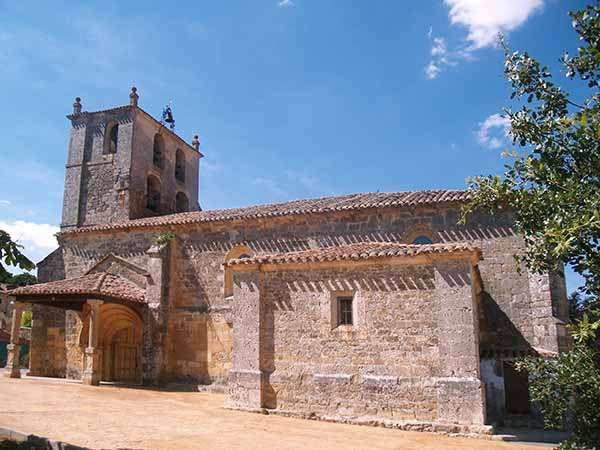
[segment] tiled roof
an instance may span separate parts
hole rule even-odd
[[[119,276],[104,272],[98,272],[85,275],[81,277],[50,282],[20,287],[12,291],[12,295],[18,296],[38,296],[61,295],[74,295],[105,296],[130,301],[143,303],[145,298],[145,291],[132,282]]]
[[[0,283],[0,293],[7,293],[13,290],[17,285],[2,283]]]
[[[444,254],[456,252],[470,253],[480,255],[480,249],[467,243],[449,243],[420,245],[383,242],[365,242],[353,244],[312,249],[294,252],[259,255],[249,258],[229,260],[226,265],[230,266],[254,264],[273,264],[296,263],[325,262],[347,260],[362,260],[392,257],[408,257],[421,255]]]
[[[240,208],[203,211],[181,213],[155,217],[131,220],[125,222],[85,227],[65,231],[60,234],[80,233],[90,231],[128,229],[146,227],[214,222],[287,216],[375,208],[410,206],[455,202],[463,202],[469,199],[469,191],[459,190],[430,190],[426,191],[414,191],[387,193],[362,193],[339,196],[296,200],[283,203],[258,205]]]

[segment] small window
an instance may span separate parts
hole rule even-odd
[[[175,177],[178,181],[185,182],[185,157],[183,151],[179,149],[177,149],[176,153],[175,176]]]
[[[412,243],[418,245],[424,245],[433,244],[433,241],[429,237],[424,235],[420,235],[414,239]]]
[[[338,315],[338,325],[353,325],[353,297],[340,297],[337,299]]]
[[[164,140],[160,134],[156,134],[154,137],[153,150],[153,165],[158,168],[162,168],[163,163],[164,147]]]
[[[187,196],[182,192],[178,192],[176,195],[176,211],[177,213],[184,212],[188,212],[189,210],[189,202]]]
[[[153,176],[149,176],[147,180],[147,208],[152,211],[156,213],[160,212],[161,196],[161,187],[160,180]]]
[[[118,144],[118,128],[119,128],[117,123],[111,123],[105,128],[104,147],[104,154],[114,154],[117,152]]]

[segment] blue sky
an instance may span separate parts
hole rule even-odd
[[[535,0],[459,0],[401,1],[285,0],[160,2],[17,2],[0,0],[0,131],[3,137],[0,152],[0,225],[17,234],[35,260],[45,255],[54,246],[52,235],[60,221],[63,178],[69,128],[65,115],[71,112],[74,96],[81,96],[84,110],[96,110],[127,103],[132,82],[139,88],[140,106],[157,117],[168,100],[172,100],[178,133],[187,140],[198,132],[205,157],[201,162],[200,204],[209,209],[364,191],[392,191],[437,188],[464,188],[467,176],[501,172],[503,162],[499,155],[507,146],[504,121],[497,115],[509,102],[509,87],[504,79],[502,53],[494,45],[496,33],[504,31],[512,48],[525,49],[551,66],[562,83],[557,60],[564,50],[574,51],[578,43],[566,13],[585,4],[581,1]],[[579,282],[570,275],[570,289]]]

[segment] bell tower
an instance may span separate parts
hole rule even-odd
[[[198,137],[194,137],[191,145],[138,106],[139,94],[134,86],[129,96],[129,104],[95,112],[82,111],[81,99],[77,97],[73,105],[73,113],[67,116],[71,123],[71,129],[66,168],[61,229],[67,229],[119,222],[146,217],[198,210],[198,185],[200,152]]]

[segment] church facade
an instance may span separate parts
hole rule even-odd
[[[128,106],[83,113],[79,98],[74,104],[67,164],[59,248],[38,264],[39,284],[16,289],[15,319],[28,304],[33,312],[29,375],[74,378],[95,386],[103,381],[162,386],[169,383],[213,384],[226,387],[229,407],[310,417],[422,429],[484,433],[515,418],[531,417],[525,381],[511,366],[514,359],[527,354],[556,355],[569,346],[565,325],[568,314],[564,278],[559,274],[536,275],[517,267],[513,256],[524,250],[523,240],[515,233],[510,210],[493,215],[475,213],[459,226],[460,210],[470,194],[455,190],[355,194],[223,210],[201,211],[198,204],[198,183],[201,154],[197,137],[189,144],[138,107],[138,94],[133,88]],[[9,344],[8,375],[18,377],[18,343]]]

